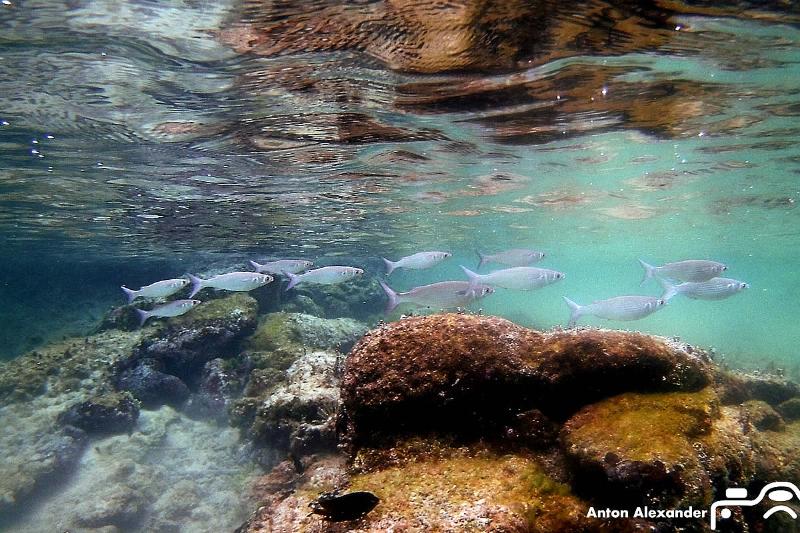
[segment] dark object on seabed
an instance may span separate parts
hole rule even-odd
[[[375,494],[365,491],[360,491],[342,494],[337,491],[324,493],[308,504],[313,513],[321,515],[325,521],[336,522],[355,520],[362,518],[373,509],[378,504],[380,500]]]

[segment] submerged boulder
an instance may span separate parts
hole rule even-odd
[[[176,376],[163,372],[163,366],[159,361],[152,359],[142,359],[135,367],[124,370],[117,376],[115,384],[118,390],[129,392],[147,408],[152,408],[164,405],[178,406],[182,404],[188,399],[190,392],[185,383]]]
[[[197,384],[197,389],[191,396],[184,411],[195,418],[213,418],[223,421],[227,419],[228,408],[241,392],[248,368],[240,364],[238,359],[223,359],[217,358],[206,363],[203,368]]]
[[[284,370],[309,349],[334,350],[347,352],[368,329],[365,324],[349,318],[327,319],[306,314],[278,312],[268,314],[261,318],[255,331],[243,344],[255,368],[272,368]]]
[[[315,452],[332,453],[334,441],[328,408],[336,406],[336,373],[331,361],[326,372],[307,366],[298,385],[274,384],[265,400],[255,405],[251,431],[291,452],[292,461],[279,464],[271,475],[273,491],[242,531],[291,531],[320,528],[330,532],[406,530],[420,531],[599,532],[706,530],[709,522],[695,519],[595,518],[590,508],[628,508],[647,505],[652,509],[705,509],[729,487],[759,487],[775,479],[798,481],[800,465],[795,452],[800,443],[800,422],[786,422],[768,402],[752,399],[747,387],[713,366],[703,351],[660,338],[635,333],[591,329],[537,332],[498,318],[445,314],[407,319],[369,331],[348,355],[342,379],[337,421],[342,467],[320,476]],[[357,522],[327,523],[308,513],[308,505],[322,493],[334,490],[366,491],[380,498],[378,505]],[[739,512],[728,523],[734,531],[756,530],[763,525],[763,517]],[[324,428],[325,440],[309,441],[303,427]],[[299,393],[312,385],[317,392],[328,387],[331,394],[323,398]],[[326,442],[324,447],[295,448],[295,442]],[[330,370],[329,383],[313,383]],[[299,358],[289,372],[302,368]]]
[[[793,421],[800,420],[800,397],[795,397],[780,403],[777,407],[777,409],[786,421]]]
[[[303,474],[296,473],[289,464],[278,465],[268,477],[271,493],[262,498],[264,504],[240,530],[245,532],[299,531],[323,529],[332,533],[355,531],[374,533],[389,531],[492,531],[514,533],[551,533],[567,531],[611,531],[609,522],[587,516],[588,504],[574,495],[568,485],[553,478],[535,455],[524,453],[514,454],[500,453],[483,446],[455,447],[433,440],[417,439],[412,442],[402,442],[381,452],[386,462],[367,464],[357,459],[353,468],[347,468],[345,462],[324,457],[309,465]],[[323,517],[308,512],[309,506],[318,496],[339,489],[344,494],[363,491],[378,498],[378,504],[358,521],[330,522]],[[613,530],[620,533],[637,531],[634,520],[614,520]]]
[[[501,318],[451,314],[404,319],[372,330],[356,345],[347,358],[342,387],[342,396],[348,438],[357,445],[375,440],[381,435],[430,430],[450,431],[473,437],[499,435],[504,427],[518,427],[521,414],[535,408],[548,417],[562,419],[583,405],[621,392],[633,390],[698,390],[710,382],[710,368],[701,353],[656,337],[620,331],[588,330],[559,331],[545,333],[523,328]]]
[[[585,407],[566,422],[561,432],[566,454],[574,462],[577,483],[584,493],[615,504],[651,504],[671,505],[682,499],[694,505],[710,504],[712,492],[711,484],[695,446],[711,433],[713,420],[719,416],[718,406],[710,389],[699,393],[622,394]]]
[[[241,417],[237,420],[248,429],[248,433],[255,443],[269,452],[262,462],[271,466],[290,452],[297,457],[321,451],[333,451],[336,447],[335,416],[339,399],[339,381],[335,373],[337,355],[331,352],[317,351],[301,356],[286,372],[286,381],[275,387],[265,398],[254,403],[252,418]],[[236,405],[242,410],[251,404],[242,401]]]
[[[68,427],[58,431],[35,432],[28,428],[24,430],[17,428],[10,431],[0,440],[0,447],[4,452],[4,459],[0,466],[0,519],[19,511],[20,505],[29,497],[71,472],[78,463],[88,440],[84,432],[73,427]],[[13,447],[9,445],[13,441]]]
[[[241,340],[255,329],[258,306],[256,300],[245,294],[237,293],[232,295],[202,304],[189,313],[169,320],[155,326],[155,330],[138,346],[133,355],[133,360],[147,358],[159,360],[164,366],[168,373],[183,376],[195,372],[208,361],[217,357],[235,353]]]
[[[74,405],[59,415],[58,422],[64,425],[70,425],[83,430],[90,434],[97,434],[101,435],[130,432],[135,427],[139,414],[139,405],[136,399],[128,392],[101,395]]]

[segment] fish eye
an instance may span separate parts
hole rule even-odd
[[[726,271],[727,270],[727,266],[723,265],[721,268],[722,271]]]
[[[747,283],[741,283],[741,287],[742,289],[746,289],[750,287],[749,286]]]
[[[663,299],[659,299],[658,301],[658,305],[665,305],[665,300]]]

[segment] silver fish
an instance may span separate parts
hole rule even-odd
[[[154,307],[151,311],[146,311],[136,308],[135,309],[139,317],[139,327],[143,326],[146,321],[151,317],[173,317],[183,315],[202,302],[198,300],[184,299],[182,300],[177,300],[161,305]]]
[[[513,267],[522,266],[527,266],[543,259],[545,255],[544,252],[527,249],[513,249],[493,254],[483,254],[477,250],[476,252],[480,259],[477,268],[480,269],[485,263],[497,263]]]
[[[364,273],[363,269],[346,266],[327,266],[312,270],[300,275],[287,272],[286,274],[290,281],[285,290],[289,290],[301,282],[308,282],[320,284],[336,284],[360,275]]]
[[[268,275],[252,272],[230,272],[232,273],[221,274],[205,280],[190,274],[189,276],[192,284],[192,291],[189,297],[193,297],[196,293],[203,289],[208,287],[225,290],[244,292],[252,290],[265,285],[273,281],[273,277]]]
[[[563,298],[570,308],[571,314],[568,327],[573,327],[580,316],[591,315],[611,320],[627,321],[641,319],[662,308],[666,303],[665,299],[647,296],[620,296],[604,300],[594,302],[588,305],[582,306],[565,297]]]
[[[382,281],[378,281],[389,299],[385,312],[388,313],[402,303],[409,303],[421,307],[427,307],[441,309],[464,307],[476,299],[481,298],[495,291],[492,287],[482,285],[472,286],[469,282],[461,281],[447,281],[416,287],[407,292],[399,293],[395,291]]]
[[[693,299],[715,300],[719,300],[727,298],[744,290],[749,288],[749,284],[741,281],[729,278],[712,278],[711,280],[700,282],[686,282],[675,285],[666,280],[658,279],[664,288],[664,292],[661,297],[667,301],[677,294],[681,294]]]
[[[670,263],[655,267],[639,259],[639,261],[645,271],[641,284],[643,284],[649,279],[655,276],[680,281],[701,282],[709,280],[717,276],[728,268],[725,264],[713,261],[703,260],[688,260]]]
[[[249,261],[257,273],[281,274],[285,272],[293,273],[295,274],[303,271],[313,266],[313,262],[304,260],[293,260],[286,259],[282,260],[271,261],[261,264],[254,261]]]
[[[532,267],[515,267],[494,271],[488,274],[481,275],[474,272],[463,266],[460,266],[469,279],[471,286],[483,285],[518,290],[534,290],[564,279],[565,275],[557,271]]]
[[[142,287],[138,290],[133,290],[123,286],[121,287],[128,299],[128,304],[139,298],[164,298],[170,296],[189,284],[189,280],[182,278],[175,278],[156,282],[152,284]]]
[[[404,257],[394,262],[382,257],[387,269],[387,277],[397,268],[413,269],[417,270],[422,269],[427,269],[452,256],[450,252],[433,251],[428,252],[420,252]]]

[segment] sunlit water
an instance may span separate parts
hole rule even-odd
[[[249,257],[303,257],[325,264],[368,266],[368,276],[382,276],[377,259],[433,249],[453,251],[454,257],[430,271],[393,273],[388,283],[399,290],[446,279],[465,279],[458,265],[476,267],[475,250],[490,252],[529,246],[548,253],[541,266],[566,272],[566,279],[536,292],[498,291],[472,307],[538,328],[566,325],[569,313],[562,295],[582,303],[624,294],[660,295],[661,289],[653,279],[642,286],[638,257],[653,264],[691,258],[720,260],[729,266],[725,275],[750,283],[751,289],[722,301],[696,301],[676,296],[662,311],[638,322],[612,323],[586,316],[580,324],[642,330],[713,348],[731,364],[753,368],[775,365],[800,376],[797,353],[800,240],[799,180],[800,30],[777,15],[768,20],[680,16],[652,47],[619,48],[612,54],[573,53],[494,74],[408,74],[389,69],[373,56],[350,50],[267,56],[238,53],[215,37],[240,13],[224,2],[131,2],[4,2],[0,15],[0,348],[7,359],[59,336],[87,334],[110,307],[124,303],[119,284],[135,286],[228,262],[231,269],[243,269]]]

